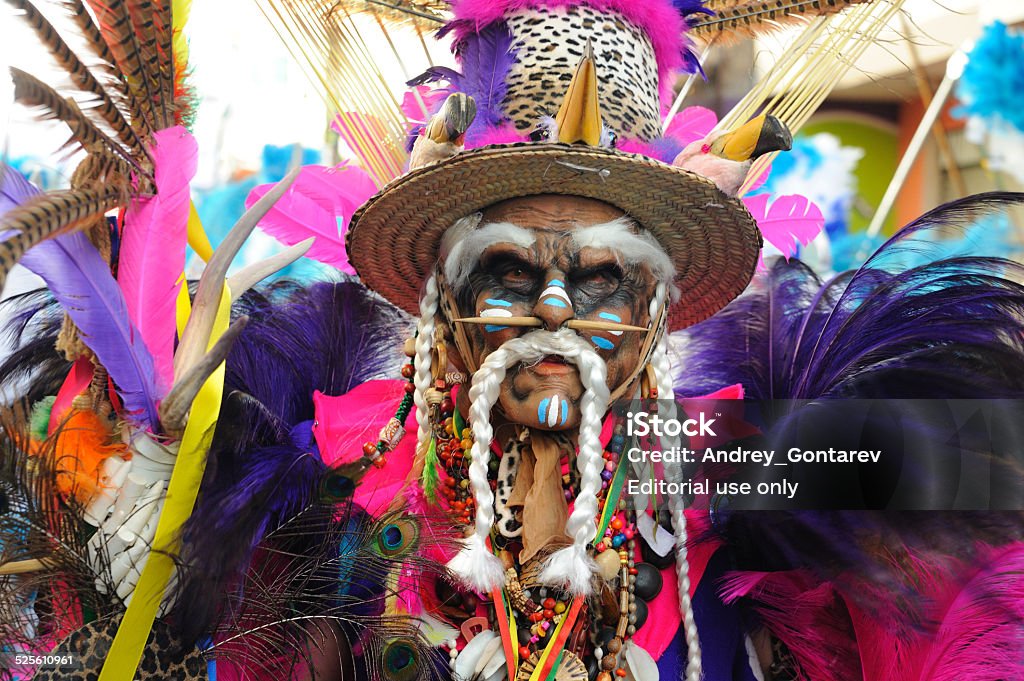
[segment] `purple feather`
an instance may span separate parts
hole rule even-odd
[[[515,60],[512,44],[512,36],[505,22],[494,22],[473,35],[469,34],[455,45],[456,55],[461,67],[461,79],[452,85],[474,98],[477,106],[477,116],[467,135],[467,140],[471,142],[475,135],[501,124],[505,118],[501,107],[507,91],[507,74]]]
[[[225,399],[196,508],[184,527],[186,553],[182,557],[194,576],[181,579],[176,620],[188,624],[189,636],[198,637],[215,619],[224,602],[209,594],[224,594],[246,569],[259,543],[283,521],[316,499],[317,485],[325,467],[309,437],[314,416],[313,391],[339,396],[367,380],[396,375],[401,362],[401,339],[411,330],[402,314],[353,280],[302,287],[285,281],[263,290],[248,291],[236,304],[232,313],[249,315],[251,321],[228,355],[225,378]]]
[[[997,258],[963,257],[940,259],[908,270],[901,262],[924,249],[941,258],[941,241],[928,242],[919,236],[946,230],[962,231],[978,218],[1024,200],[1023,194],[995,193],[966,198],[938,208],[907,226],[880,248],[861,268],[823,283],[809,268],[797,262],[775,261],[744,295],[706,322],[687,330],[687,371],[676,389],[683,395],[700,395],[739,382],[750,399],[814,399],[822,397],[866,397],[991,398],[1024,396],[1024,287],[1014,282],[1024,275],[1021,265]]]
[[[83,233],[75,232],[46,241],[28,250],[20,263],[44,279],[53,294],[77,326],[85,343],[96,355],[114,381],[128,414],[143,427],[150,429],[157,427],[155,374],[153,360],[137,331],[129,320],[125,300],[105,261]]]
[[[715,12],[704,6],[704,0],[672,0],[673,7],[685,18],[695,14],[715,15]]]
[[[330,395],[341,395],[369,379],[394,376],[401,364],[401,340],[409,330],[406,317],[353,280],[336,283],[321,283],[304,288],[288,282],[269,289],[265,296],[253,292],[236,304],[235,313],[249,315],[251,322],[231,352],[226,368],[226,383],[229,389],[243,391],[263,404],[274,416],[290,426],[313,418],[312,393],[317,390]]]
[[[0,161],[0,215],[20,205],[26,200],[40,193],[38,189],[24,178],[18,170]],[[0,238],[6,238],[7,234],[0,234]]]
[[[961,232],[984,215],[1024,202],[1022,194],[996,193],[961,199],[936,209],[904,228],[857,270],[824,282],[799,261],[774,260],[744,295],[709,320],[686,331],[686,373],[676,387],[682,395],[698,395],[741,382],[749,399],[888,398],[995,398],[1024,396],[1024,287],[1014,282],[1024,277],[1021,265],[997,258],[967,257],[944,258],[943,241],[926,239],[944,231]],[[732,565],[743,571],[809,570],[820,579],[830,580],[848,602],[866,608],[892,631],[919,623],[926,614],[920,592],[885,557],[915,551],[935,552],[971,562],[977,545],[999,545],[1020,535],[1020,512],[888,512],[866,511],[727,511],[716,516],[713,535],[724,542]],[[910,255],[919,260],[922,250],[935,259],[916,267],[906,266]]]

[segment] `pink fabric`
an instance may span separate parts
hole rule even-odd
[[[328,396],[318,391],[314,392],[315,419],[313,432],[323,460],[327,464],[333,466],[356,461],[363,455],[362,446],[367,441],[377,442],[380,430],[394,414],[404,394],[405,380],[379,380],[365,382],[342,396]],[[416,422],[414,413],[410,413],[405,423],[408,434],[395,450],[386,454],[384,467],[370,467],[356,489],[354,501],[373,515],[381,514],[401,490],[414,458],[416,439]]]
[[[634,641],[650,653],[655,660],[659,659],[673,640],[682,622],[678,601],[678,583],[674,565],[662,570],[664,585],[662,590],[648,605],[648,622],[675,622],[677,626],[644,626],[634,635]],[[690,547],[687,554],[690,579],[690,595],[693,596],[712,556],[722,543],[717,540],[703,542]],[[686,509],[687,527],[687,536],[691,538],[707,533],[709,520],[707,513],[708,499],[695,501],[694,507]],[[702,397],[681,400],[684,409],[688,406],[699,408],[700,403],[710,400],[735,400],[741,415],[744,392],[741,384],[733,384]],[[697,443],[690,442],[695,449],[713,445],[712,441]],[[731,419],[734,415],[730,409],[724,416]],[[730,425],[730,432],[737,432],[735,426]],[[636,558],[641,558],[638,548]]]
[[[655,660],[659,659],[671,643],[682,623],[682,618],[678,603],[678,583],[676,575],[676,569],[674,565],[662,569],[663,587],[661,591],[648,605],[648,625],[640,628],[633,638],[634,642],[648,652]],[[690,571],[690,594],[692,598],[712,556],[722,543],[716,540],[704,542],[690,548],[687,554]],[[688,508],[686,512],[688,537],[695,537],[707,531],[707,512]],[[640,559],[639,546],[636,552],[636,560]],[[663,623],[663,626],[653,626],[654,622]],[[676,626],[665,626],[673,621]]]
[[[612,11],[619,13],[632,23],[644,30],[652,41],[659,70],[659,81],[662,100],[666,101],[672,97],[672,83],[671,74],[682,67],[683,34],[686,28],[685,22],[669,0],[452,0],[453,15],[458,19],[472,21],[478,29],[511,13],[525,9],[570,7],[583,5],[607,12]]]

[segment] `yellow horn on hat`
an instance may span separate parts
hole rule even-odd
[[[555,118],[558,129],[558,142],[570,144],[581,143],[591,146],[598,146],[601,138],[602,124],[598,98],[598,83],[593,49],[589,39],[583,56],[577,67],[562,104]]]

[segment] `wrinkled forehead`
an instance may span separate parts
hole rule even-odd
[[[591,198],[560,195],[539,195],[512,199],[495,204],[482,211],[482,223],[509,223],[528,229],[543,231],[571,231],[583,227],[612,222],[625,216],[623,211],[609,204]]]

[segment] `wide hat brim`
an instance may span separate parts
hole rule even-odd
[[[616,206],[653,234],[675,263],[680,299],[670,307],[668,321],[670,331],[687,327],[713,315],[744,291],[756,268],[763,240],[756,222],[741,201],[726,196],[708,178],[638,155],[579,145],[520,143],[477,148],[412,171],[386,186],[355,213],[346,239],[349,261],[367,286],[407,312],[418,316],[420,289],[424,280],[435,270],[442,235],[456,220],[507,199],[542,194],[557,194],[589,197]]]

